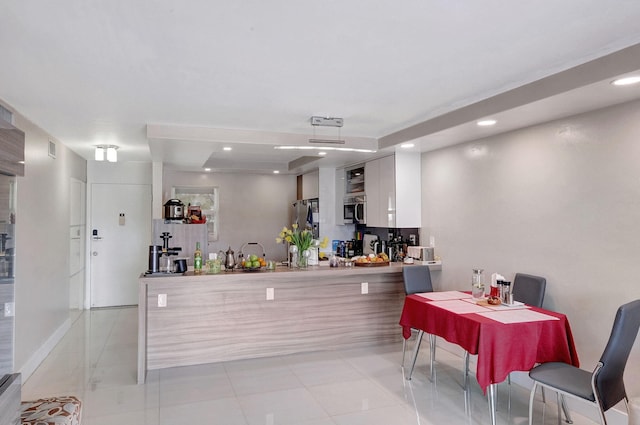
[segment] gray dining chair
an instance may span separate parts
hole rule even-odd
[[[533,368],[528,374],[534,382],[530,395],[529,408],[529,425],[532,425],[533,404],[537,387],[548,388],[558,394],[573,397],[590,403],[597,407],[602,425],[608,424],[604,413],[623,399],[629,412],[628,399],[624,384],[623,377],[626,364],[640,327],[640,299],[620,306],[617,311],[610,336],[603,353],[593,371],[587,371],[565,363],[557,362],[544,363]],[[558,406],[558,425],[561,420],[559,399]]]
[[[513,289],[512,291],[514,300],[519,301],[531,306],[542,307],[544,299],[546,286],[546,279],[543,277],[520,273],[516,273],[513,283]]]
[[[403,278],[405,294],[409,295],[418,293],[433,292],[433,288],[431,278],[429,267],[425,265],[405,265],[403,268]],[[408,376],[408,379],[411,379],[411,375],[415,364],[415,360],[424,332],[425,331],[419,330],[415,345],[417,343],[416,351],[411,369],[411,371]],[[433,358],[435,355],[435,343],[433,335],[429,335],[431,359],[431,367],[433,367]],[[403,347],[402,366],[404,367],[407,340],[403,338]]]

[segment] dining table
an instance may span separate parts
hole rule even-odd
[[[488,304],[486,299],[474,299],[466,291],[437,291],[408,295],[405,299],[400,321],[405,339],[410,338],[412,328],[439,337],[464,349],[467,363],[469,354],[477,355],[476,379],[483,392],[488,395],[489,408],[492,425],[496,422],[495,405],[496,384],[503,382],[514,371],[530,371],[537,363],[552,362],[563,362],[579,367],[579,361],[568,319],[564,314],[520,303],[493,305]],[[414,349],[412,364],[407,379],[411,379],[419,348],[418,342]],[[465,390],[467,385],[465,376]]]

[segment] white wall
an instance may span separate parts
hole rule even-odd
[[[25,118],[16,113],[14,125],[24,131],[26,136],[25,157],[25,176],[18,178],[17,189],[16,252],[16,275],[15,370],[23,373],[25,380],[69,327],[69,248],[70,178],[86,181],[86,161],[57,142],[57,154],[55,159],[48,155],[49,135]]]
[[[592,369],[602,353],[618,306],[640,297],[640,102],[634,102],[424,154],[422,158],[422,237],[435,236],[436,254],[442,257],[444,267],[436,284],[437,289],[469,289],[472,268],[484,268],[487,275],[498,271],[510,280],[518,271],[547,277],[547,289],[544,307],[567,314],[571,324],[582,368]],[[632,352],[625,375],[628,394],[640,395],[640,336]]]
[[[276,244],[275,240],[283,226],[291,227],[292,205],[296,199],[296,177],[287,175],[265,175],[234,173],[201,173],[181,172],[165,168],[163,182],[163,205],[170,197],[172,186],[210,187],[215,186],[219,188],[219,241],[210,243],[207,252],[226,251],[230,246],[237,256],[243,243],[256,242],[263,244],[267,259],[282,260],[286,259],[286,247],[282,244]],[[255,253],[255,249],[249,252],[249,246],[246,253]]]

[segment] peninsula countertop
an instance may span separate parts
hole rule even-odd
[[[238,270],[216,274],[195,274],[191,271],[184,274],[164,277],[139,277],[138,383],[144,383],[147,370],[250,358],[290,354],[295,353],[401,341],[402,333],[398,323],[404,298],[402,268],[409,266],[393,262],[390,266],[374,267],[340,267],[316,266],[300,269],[277,267],[275,271],[246,272]]]
[[[169,278],[178,278],[182,281],[190,280],[195,281],[204,277],[219,277],[243,280],[248,278],[271,279],[270,275],[279,275],[283,273],[304,273],[314,277],[319,276],[329,276],[336,277],[341,275],[395,273],[402,272],[402,267],[410,267],[419,263],[409,264],[398,262],[392,262],[388,265],[380,266],[350,266],[330,267],[327,265],[311,266],[301,269],[279,265],[273,270],[262,269],[258,271],[245,271],[241,269],[235,269],[231,271],[222,270],[221,272],[215,274],[206,272],[204,268],[201,274],[195,274],[192,269],[184,273],[174,273],[166,274],[160,273],[152,275],[141,274],[140,279],[157,281]],[[431,271],[441,270],[441,261],[432,261],[427,264]]]

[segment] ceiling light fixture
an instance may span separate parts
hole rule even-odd
[[[621,78],[615,80],[610,83],[617,86],[623,86],[635,84],[640,83],[640,76],[631,76],[627,77]]]
[[[327,155],[327,152],[323,151],[322,151],[318,152],[318,154],[319,156],[323,156]]]
[[[274,149],[285,150],[314,150],[333,151],[348,152],[371,153],[375,153],[375,150],[365,149],[350,148],[344,147],[320,146],[302,146],[284,145],[282,146],[275,146]]]
[[[273,172],[274,174],[278,174],[281,172],[278,170],[274,170]]]
[[[97,161],[105,161],[105,155],[108,162],[117,162],[117,151],[119,147],[115,145],[98,145],[95,147],[94,158]]]
[[[232,149],[232,147],[230,147],[226,146],[228,147],[223,147],[223,150],[226,151],[231,151]]]
[[[340,129],[343,125],[343,118],[311,116],[310,122],[313,127],[313,138],[309,138],[309,143],[336,144],[345,144],[345,140],[340,140]],[[337,139],[324,139],[316,138],[316,127],[337,127]]]
[[[413,143],[404,143],[400,145],[400,147],[405,149],[412,148],[415,146]]]
[[[95,161],[104,161],[105,157],[105,150],[104,148],[100,146],[96,146],[94,156]]]
[[[491,126],[496,124],[497,122],[496,120],[492,119],[487,119],[483,120],[477,121],[477,125],[480,126]]]

